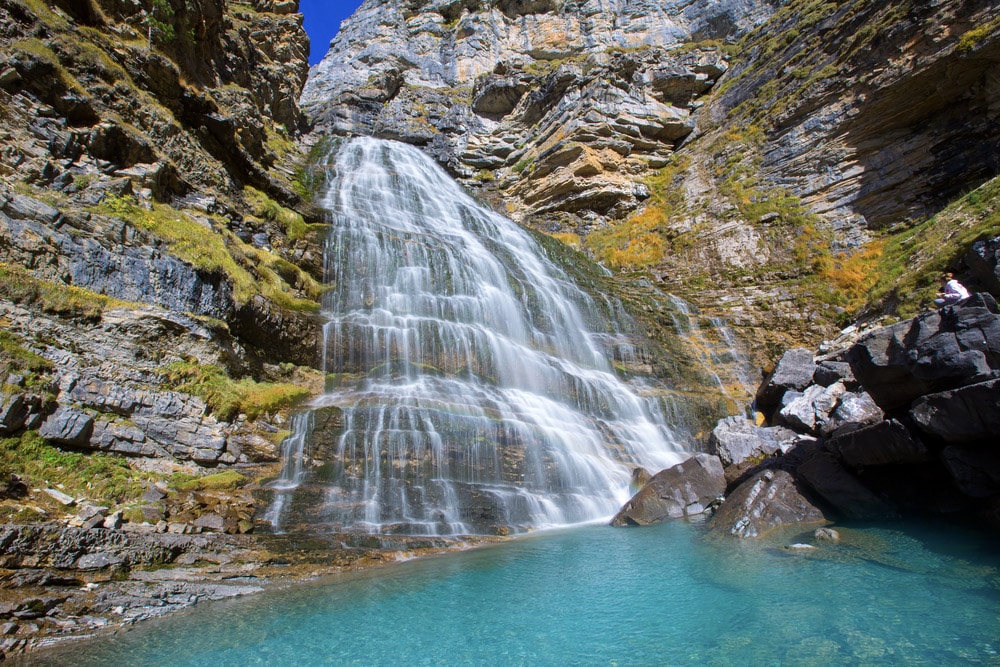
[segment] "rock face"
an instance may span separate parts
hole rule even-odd
[[[261,379],[280,364],[317,365],[321,322],[317,316],[322,250],[303,217],[286,206],[296,205],[310,215],[293,186],[291,158],[304,123],[296,100],[306,79],[308,43],[295,2],[228,5],[220,0],[191,3],[167,2],[156,9],[161,28],[147,35],[141,6],[110,0],[98,3],[66,3],[45,12],[26,11],[22,2],[0,2],[0,99],[0,313],[5,327],[0,369],[13,372],[0,398],[0,433],[15,436],[32,429],[53,445],[78,450],[97,450],[174,465],[228,465],[274,456],[274,442],[248,456],[241,445],[252,429],[218,420],[203,399],[174,389],[163,371],[173,363],[215,367],[223,376]]]
[[[614,526],[644,526],[660,523],[668,519],[701,514],[722,495],[725,489],[725,479],[722,465],[717,457],[704,454],[696,454],[692,458],[654,475],[646,485],[627,502],[610,523]]]
[[[512,215],[532,218],[532,224],[622,218],[649,194],[637,176],[666,163],[677,144],[694,131],[693,111],[698,97],[706,93],[729,66],[719,50],[711,48],[674,51],[669,48],[684,43],[729,37],[759,23],[773,11],[768,2],[653,3],[477,2],[400,3],[369,0],[344,24],[323,62],[313,68],[302,98],[303,107],[322,133],[371,134],[421,145],[459,176],[492,182],[499,177]]]

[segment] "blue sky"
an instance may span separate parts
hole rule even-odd
[[[311,65],[319,62],[326,54],[330,40],[335,36],[341,21],[348,17],[362,4],[362,0],[300,0],[300,6],[299,11],[304,14],[304,25],[311,41],[311,52],[309,61]]]

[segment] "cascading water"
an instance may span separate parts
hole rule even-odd
[[[628,497],[631,472],[638,465],[654,472],[682,460],[682,448],[663,416],[656,393],[618,377],[610,359],[629,361],[636,352],[605,315],[606,303],[593,301],[551,260],[528,232],[473,200],[439,166],[415,147],[361,137],[348,142],[331,157],[329,187],[322,203],[333,218],[326,260],[330,289],[326,299],[325,362],[329,389],[314,408],[342,410],[342,425],[336,437],[325,437],[304,418],[288,451],[298,463],[287,462],[268,516],[277,530],[289,523],[290,508],[301,495],[313,530],[435,535],[502,533],[595,520],[612,515]],[[312,465],[303,475],[304,442]]]

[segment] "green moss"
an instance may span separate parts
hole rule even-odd
[[[16,3],[26,8],[43,23],[50,28],[57,30],[64,30],[70,28],[70,23],[62,12],[56,12],[47,3],[40,0],[15,0]]]
[[[220,367],[184,362],[178,362],[161,369],[161,373],[174,389],[201,397],[220,420],[230,421],[240,414],[245,414],[252,420],[265,413],[272,413],[281,409],[291,407],[309,397],[309,389],[286,383],[261,383],[249,378],[233,380]]]
[[[25,348],[22,341],[16,336],[8,331],[0,328],[0,360],[7,361],[8,370],[14,369],[32,372],[45,372],[54,369],[54,364],[50,361]]]
[[[960,38],[957,45],[958,50],[967,52],[973,50],[986,40],[992,34],[1000,29],[1000,17],[997,17],[982,25],[965,32]]]
[[[64,451],[46,442],[34,431],[26,431],[20,437],[0,439],[0,465],[3,469],[17,474],[29,482],[29,486],[44,487],[58,486],[71,495],[105,503],[123,503],[138,500],[151,482],[157,479],[154,474],[131,469],[125,459],[102,453],[95,454]]]
[[[253,207],[255,215],[265,220],[276,223],[292,241],[304,238],[321,226],[313,226],[306,223],[302,215],[293,210],[283,206],[272,199],[264,193],[251,186],[246,186],[244,192]]]
[[[36,307],[45,312],[67,318],[94,321],[100,320],[102,312],[107,309],[119,307],[136,307],[136,305],[101,295],[81,288],[40,280],[21,268],[0,262],[0,296],[26,307]]]
[[[142,229],[149,231],[169,245],[172,254],[198,268],[207,272],[218,272],[228,277],[233,287],[234,297],[237,302],[244,303],[259,293],[285,309],[314,312],[318,311],[322,288],[310,277],[298,270],[300,284],[294,285],[308,294],[308,300],[295,296],[292,287],[286,283],[275,269],[284,267],[277,255],[249,246],[225,228],[215,228],[163,204],[155,204],[148,210],[139,206],[133,197],[109,196],[97,206],[90,208],[93,212],[123,219]]]

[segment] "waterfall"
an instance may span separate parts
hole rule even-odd
[[[666,422],[655,386],[627,380],[612,362],[635,354],[627,337],[607,315],[617,312],[606,297],[594,299],[577,286],[526,230],[475,201],[431,159],[412,146],[360,137],[347,142],[329,158],[330,183],[321,203],[333,218],[325,256],[329,288],[325,298],[324,357],[328,391],[313,408],[340,410],[341,420],[337,435],[321,437],[309,419],[298,420],[268,519],[278,528],[289,524],[296,497],[308,498],[310,530],[430,535],[508,533],[596,520],[612,515],[628,497],[632,470],[639,466],[655,472],[682,460],[684,445]]]
[[[704,370],[721,394],[745,411],[752,412],[750,401],[756,390],[757,382],[753,379],[752,365],[741,349],[732,330],[726,322],[717,317],[708,317],[709,331],[704,331],[697,321],[699,317],[685,300],[673,294],[666,294],[671,307],[670,315],[677,333],[685,341],[695,360]]]

